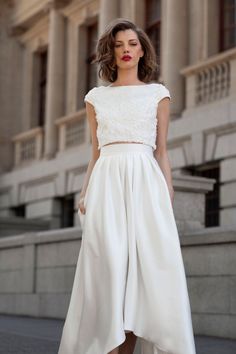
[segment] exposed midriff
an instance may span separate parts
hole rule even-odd
[[[116,141],[118,142],[114,142],[103,145],[104,146],[111,145],[112,144],[127,143],[136,143],[143,144],[145,143],[132,141],[131,142],[129,141],[130,142],[124,141]]]

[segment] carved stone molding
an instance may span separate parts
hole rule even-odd
[[[65,6],[69,4],[72,0],[57,0],[57,2],[62,4],[62,6]]]
[[[0,17],[4,17],[9,14],[13,7],[14,7],[14,3],[13,0],[5,0],[3,3],[3,1],[1,2],[0,0]]]
[[[52,0],[53,4],[54,2],[54,7],[57,9],[67,6],[71,1],[72,0]]]
[[[14,6],[14,2],[16,1],[12,0],[5,0],[5,5],[10,8],[13,8]]]
[[[28,28],[25,26],[9,26],[7,29],[7,33],[9,37],[14,36],[20,36],[25,32],[26,32]]]
[[[39,20],[50,12],[51,9],[55,9],[58,10],[68,5],[71,1],[72,0],[48,0],[46,4],[38,8],[36,12],[33,12],[31,8],[31,10],[23,20],[18,21],[18,19],[9,26],[8,33],[9,36],[20,36],[29,29],[32,25],[34,23]],[[10,1],[8,2],[13,4],[13,0],[8,0]]]

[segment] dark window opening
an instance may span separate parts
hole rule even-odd
[[[73,227],[74,225],[74,196],[75,195],[71,194],[63,197],[59,198],[61,203],[61,226],[62,228]]]
[[[87,27],[87,57],[86,61],[87,67],[87,91],[88,91],[95,86],[96,86],[97,82],[97,66],[98,65],[90,63],[95,59],[96,55],[96,45],[98,33],[98,24],[97,22]]]
[[[220,206],[220,169],[218,164],[207,164],[197,167],[191,168],[190,170],[192,174],[192,175],[197,176],[214,179],[216,180],[212,191],[210,191],[206,194],[205,205],[205,225],[206,227],[210,227],[219,226]]]
[[[18,217],[20,217],[25,218],[26,216],[26,206],[24,205],[18,205],[20,206],[12,207],[11,210],[13,214],[13,216]]]
[[[220,0],[220,46],[220,51],[224,51],[228,49],[232,48],[236,46],[236,0]]]
[[[157,60],[158,65],[160,66],[161,62],[160,54],[161,48],[161,0],[146,0],[145,9],[145,31],[149,37],[155,49]],[[155,72],[152,79],[154,80],[158,80],[159,75],[159,71]]]
[[[39,97],[39,101],[38,120],[39,126],[44,126],[45,122],[46,106],[46,96],[47,76],[47,51],[42,51],[44,52],[39,53],[39,85],[38,89]]]

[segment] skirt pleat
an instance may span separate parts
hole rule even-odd
[[[135,143],[119,143],[101,147],[100,155],[93,168],[87,188],[84,201],[86,214],[79,213],[82,229],[82,239],[68,311],[64,326],[59,350],[59,354],[106,354],[126,340],[125,331],[131,331],[139,337],[142,354],[195,354],[195,348],[188,291],[179,238],[168,189],[164,176],[154,156],[151,146]]]

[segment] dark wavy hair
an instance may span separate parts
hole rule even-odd
[[[114,52],[115,40],[115,36],[118,31],[130,29],[136,32],[138,38],[142,47],[144,54],[140,59],[138,65],[138,79],[147,83],[151,81],[158,69],[157,58],[154,48],[149,38],[146,33],[132,22],[126,19],[122,18],[118,18],[109,23],[104,32],[100,37],[97,42],[96,47],[96,56],[92,63],[98,63],[99,67],[98,74],[99,78],[109,82],[115,82],[117,78],[117,66],[115,62]]]

